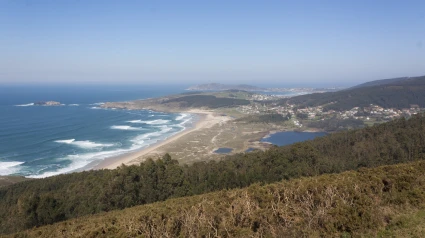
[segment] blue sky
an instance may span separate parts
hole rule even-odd
[[[160,1],[147,1],[33,0],[0,0],[0,84],[17,83],[121,83],[134,84],[183,83],[187,84],[212,82],[281,85],[351,85],[371,80],[395,77],[425,75],[425,1],[360,1],[252,1],[248,0],[234,1]]]

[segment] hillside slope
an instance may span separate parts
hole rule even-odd
[[[368,107],[371,103],[386,108],[396,108],[400,109],[405,108],[410,108],[413,103],[421,107],[425,107],[425,76],[411,78],[403,79],[382,85],[354,88],[335,92],[319,93],[304,95],[281,100],[280,104],[294,104],[300,107],[312,107],[324,105],[324,110],[332,110],[343,111],[352,109],[354,107]]]
[[[220,161],[203,162],[182,166],[168,156],[156,161],[149,160],[137,166],[124,166],[115,170],[102,170],[60,175],[48,178],[23,182],[0,189],[0,233],[9,233],[82,216],[165,200],[171,198],[200,194],[219,190],[245,187],[257,182],[268,183],[304,176],[315,176],[326,173],[335,173],[365,167],[372,167],[425,159],[425,116],[421,114],[408,120],[402,119],[360,130],[347,131],[284,147],[275,147],[264,152],[260,151],[229,156]]]
[[[376,80],[360,84],[350,88],[349,89],[361,88],[365,87],[378,86],[385,85],[393,83],[398,83],[401,81],[408,79],[408,77],[399,77],[401,78],[396,78],[386,79]]]
[[[225,97],[218,97],[214,95],[210,95],[194,93],[187,93],[183,94],[175,95],[165,97],[131,101],[125,102],[107,102],[100,107],[107,108],[117,108],[134,109],[138,110],[143,108],[144,109],[149,109],[158,111],[175,112],[181,112],[181,110],[192,108],[203,108],[212,109],[234,107],[242,105],[249,105],[250,101],[245,99],[241,99]]]
[[[254,185],[244,189],[217,192],[198,196],[168,200],[168,201],[85,217],[27,231],[18,234],[13,237],[133,237],[137,236],[148,237],[338,237],[378,236],[420,237],[425,230],[424,222],[425,196],[425,161],[375,168],[294,180],[262,186]]]

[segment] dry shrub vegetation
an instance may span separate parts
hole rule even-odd
[[[425,161],[367,169],[363,168],[339,174],[331,174],[280,182],[262,186],[255,184],[243,189],[227,190],[189,197],[172,199],[166,201],[74,219],[14,234],[10,237],[380,237],[397,236],[421,237],[425,229],[423,223],[425,219]]]

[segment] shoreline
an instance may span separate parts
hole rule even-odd
[[[191,126],[169,137],[164,140],[160,141],[141,149],[133,152],[129,152],[125,154],[106,158],[92,168],[92,170],[107,169],[115,169],[123,164],[127,165],[131,165],[133,160],[146,155],[157,151],[161,147],[168,144],[173,142],[190,133],[196,131],[206,128],[209,128],[218,123],[228,119],[221,116],[216,116],[215,112],[211,111],[196,109],[191,109],[191,110],[180,112],[183,113],[195,114],[199,117]],[[140,161],[136,162],[140,164]]]

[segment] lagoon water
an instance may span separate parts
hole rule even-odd
[[[218,148],[218,149],[214,151],[214,153],[221,154],[227,154],[231,152],[232,152],[233,149],[232,148],[228,148],[222,147],[224,148]]]
[[[92,86],[81,87],[75,86],[0,86],[0,175],[16,174],[31,177],[44,177],[86,169],[97,164],[106,157],[114,156],[131,151],[143,148],[182,130],[190,124],[194,116],[189,114],[173,113],[163,113],[145,110],[134,111],[115,109],[102,109],[98,106],[107,101],[119,101],[132,100],[166,95],[184,91],[184,86],[168,88],[151,86],[147,87],[138,86],[126,87],[106,86],[101,88]],[[63,106],[33,106],[33,102],[50,100],[62,102]]]
[[[287,145],[308,140],[311,140],[317,137],[323,136],[327,134],[326,132],[300,132],[290,131],[287,131],[283,132],[279,132],[272,134],[269,136],[260,140],[263,142],[268,142],[274,145],[281,146]]]

